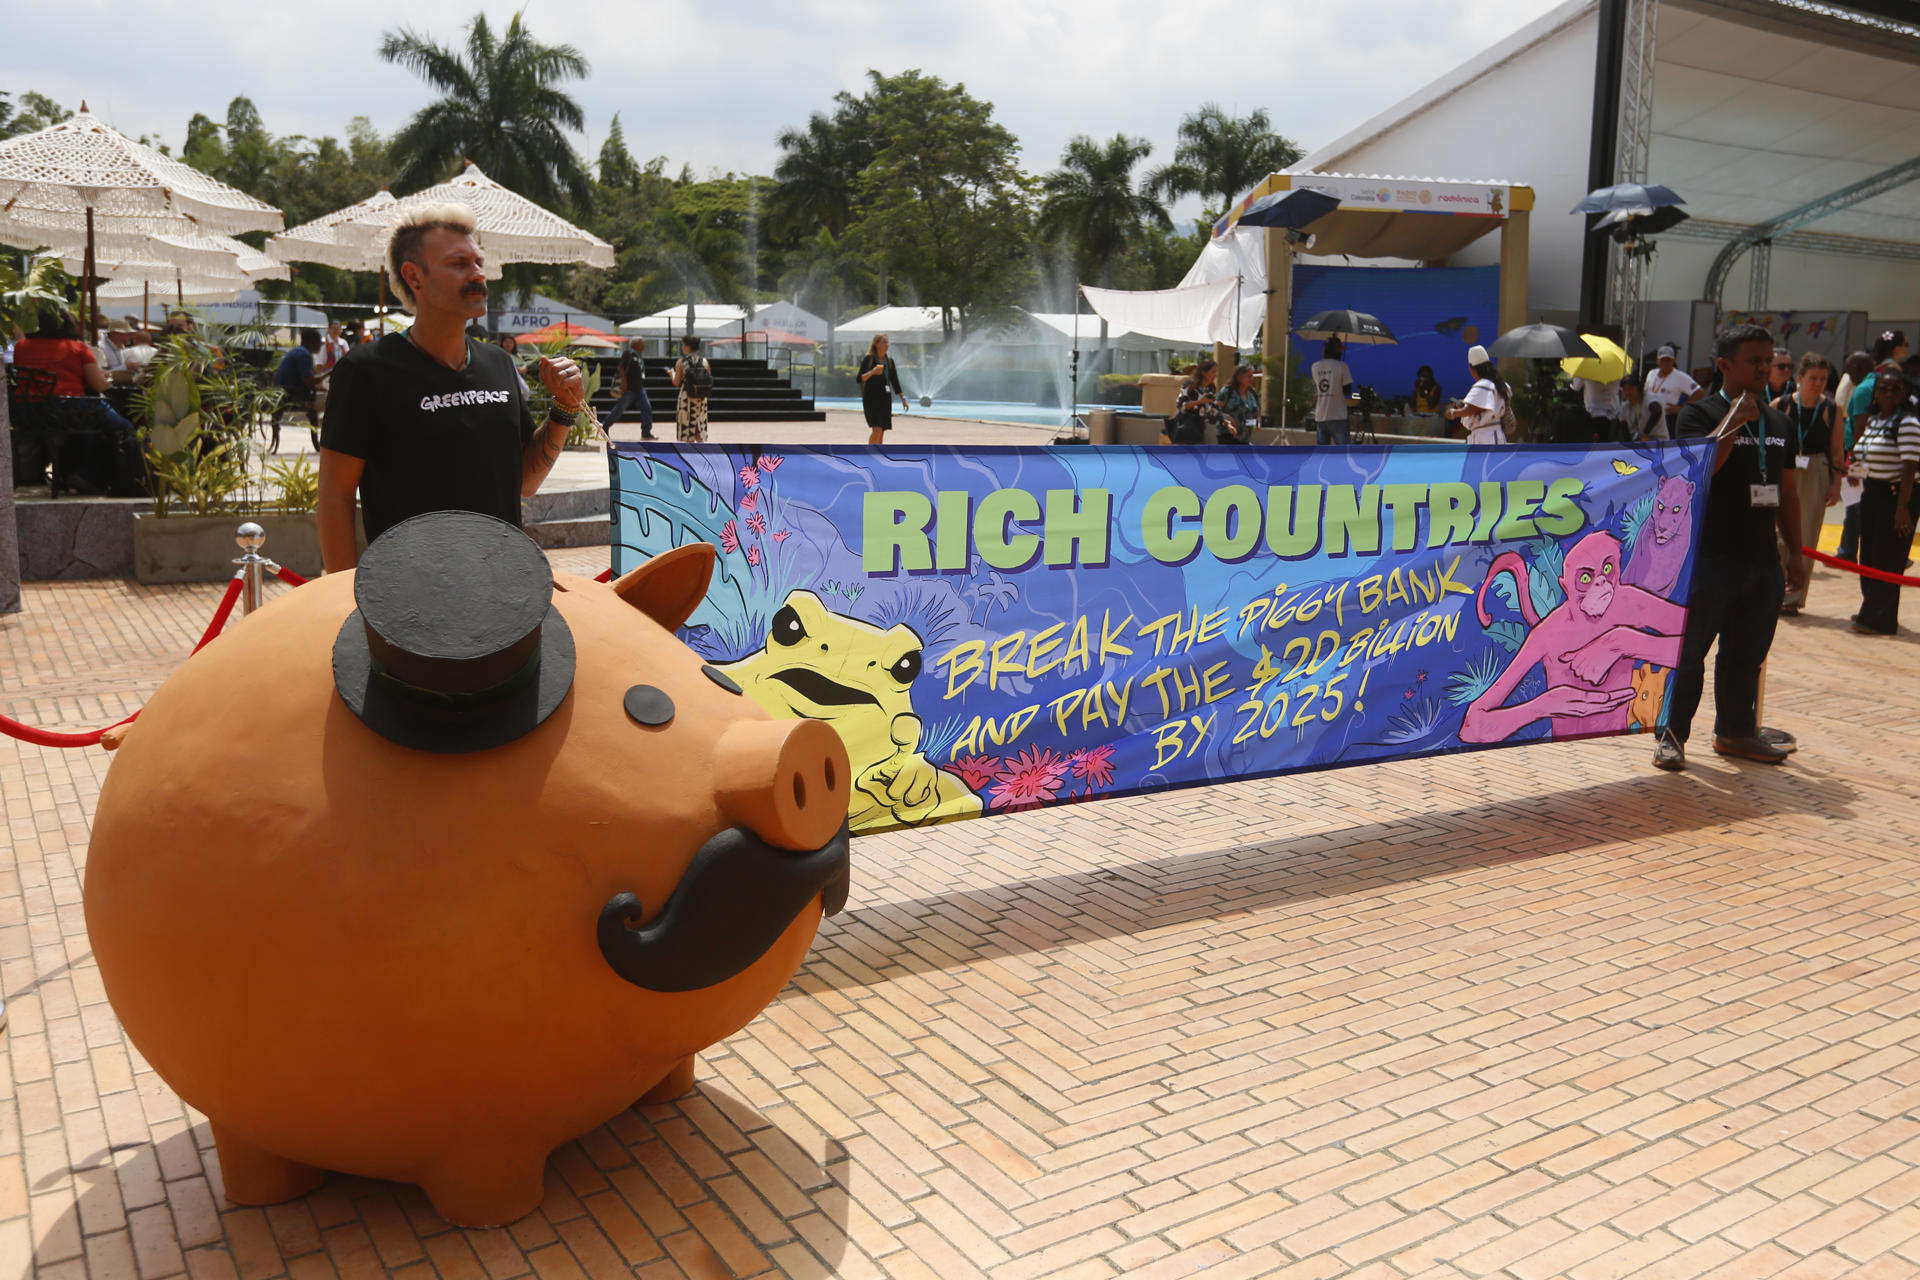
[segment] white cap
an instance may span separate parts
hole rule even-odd
[[[1477,367],[1491,362],[1491,358],[1485,346],[1476,344],[1472,346],[1467,354],[1467,359],[1470,367]]]
[[[1664,359],[1677,358],[1677,350],[1670,345],[1660,346],[1656,354],[1656,359]]]

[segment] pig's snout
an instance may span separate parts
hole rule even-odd
[[[745,827],[772,845],[795,851],[814,851],[833,837],[847,817],[852,778],[846,750],[837,732],[823,722],[741,720],[726,728],[717,744],[714,762],[715,791],[719,808],[729,824]]]

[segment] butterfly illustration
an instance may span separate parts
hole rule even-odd
[[[1626,476],[1636,474],[1642,469],[1638,466],[1615,458],[1612,463],[1613,468],[1619,475]]]

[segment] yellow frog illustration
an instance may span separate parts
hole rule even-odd
[[[923,667],[923,641],[903,623],[884,630],[831,611],[812,591],[793,590],[775,614],[763,649],[720,668],[769,714],[821,720],[833,726],[845,744],[855,778],[848,812],[852,831],[899,825],[918,825],[980,815],[983,803],[957,776],[937,767],[918,750],[923,724],[912,708],[911,687]]]

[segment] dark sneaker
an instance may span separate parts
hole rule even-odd
[[[1773,745],[1755,734],[1741,737],[1727,737],[1716,735],[1713,740],[1713,750],[1719,755],[1761,763],[1777,765],[1785,761],[1790,753]]]
[[[1885,634],[1864,624],[1856,614],[1849,621],[1849,630],[1855,634],[1869,636],[1879,636]]]
[[[1763,726],[1757,730],[1757,736],[1762,740],[1784,751],[1791,753],[1797,750],[1797,738],[1787,731]]]
[[[1685,769],[1686,761],[1682,744],[1670,734],[1662,734],[1659,739],[1653,759],[1654,766],[1665,771],[1677,772]]]
[[[1779,612],[1781,617],[1795,617],[1799,616],[1801,609],[1799,605],[1790,603],[1788,604],[1783,604]]]

